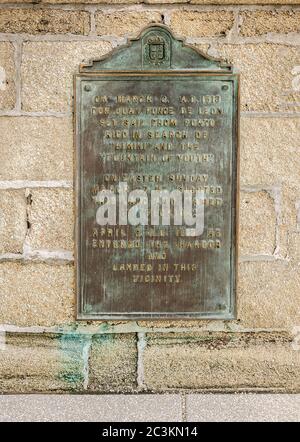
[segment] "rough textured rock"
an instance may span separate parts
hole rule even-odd
[[[21,326],[30,326],[35,325],[50,326],[73,322],[75,318],[74,272],[72,265],[51,265],[39,263],[24,263],[2,262],[0,266],[1,299],[0,308],[0,324],[9,324]]]
[[[244,262],[239,265],[239,271],[238,294],[237,300],[238,304],[238,317],[240,325],[244,327],[255,328],[278,328],[287,329],[297,325],[300,306],[300,293],[299,289],[300,279],[300,275],[297,266],[291,265],[287,262],[278,261],[278,262],[271,261],[269,262]]]
[[[293,350],[290,341],[275,335],[269,334],[271,339],[262,337],[252,340],[250,334],[238,335],[234,336],[228,333],[218,335],[193,335],[189,337],[183,334],[179,335],[174,334],[164,335],[148,335],[149,340],[144,355],[144,365],[145,384],[150,390],[159,391],[171,389],[205,389],[212,390],[221,389],[225,391],[272,389],[281,390],[299,390],[300,358],[299,352]]]
[[[1,353],[0,376],[0,389],[1,393],[6,393],[57,392],[69,392],[81,390],[83,386],[83,370],[82,349],[83,343],[80,337],[52,335],[19,334],[15,333],[6,333],[5,340],[5,344],[2,343]]]
[[[36,9],[27,9],[20,8],[16,9],[0,9],[0,33],[17,33],[40,34],[52,33],[55,34],[82,34],[86,35],[89,33],[90,23],[90,17],[88,12],[82,11],[71,11],[44,9],[46,10]]]
[[[155,11],[139,12],[128,12],[121,10],[123,11],[108,12],[98,11],[95,16],[96,27],[96,31],[98,35],[111,35],[122,36],[139,32],[142,28],[153,23],[158,23],[162,22],[162,17],[160,13]]]
[[[73,194],[72,190],[66,189],[31,189],[31,202],[29,220],[31,225],[28,239],[28,243],[32,249],[65,250],[73,251],[74,210],[73,207]]]
[[[213,53],[214,56],[218,56],[233,64],[240,73],[241,83],[241,105],[242,111],[261,111],[266,112],[289,111],[291,112],[298,109],[299,96],[299,92],[295,85],[295,81],[294,69],[299,63],[299,50],[297,46],[291,46],[279,44],[263,43],[251,44],[235,45],[227,44],[221,45],[217,44]]]
[[[123,392],[136,390],[136,375],[137,355],[136,338],[134,334],[104,334],[93,338],[90,354],[89,391]]]
[[[0,42],[0,110],[9,110],[14,108],[15,104],[16,97],[15,74],[16,76],[14,59],[15,55],[15,49],[13,43],[7,42]]]
[[[234,19],[233,13],[229,11],[224,11],[220,10],[216,11],[199,11],[189,10],[187,11],[177,11],[172,13],[171,18],[171,27],[179,36],[194,37],[198,37],[205,36],[209,37],[214,36],[224,36],[229,32],[233,25]]]
[[[269,10],[260,10],[258,11],[242,11],[240,15],[242,19],[242,23],[240,31],[241,35],[246,37],[258,35],[262,35],[268,33],[288,33],[293,32],[295,33],[300,31],[300,12],[295,10],[281,11]]]
[[[274,203],[274,199],[265,191],[259,192],[242,192],[240,196],[240,218],[239,222],[240,226],[239,243],[239,251],[240,255],[268,254],[272,255],[275,249],[276,223],[276,217]]]
[[[24,44],[23,52],[22,71],[22,106],[25,111],[60,111],[64,112],[72,110],[73,78],[73,74],[77,73],[79,68],[79,64],[90,59],[96,58],[108,52],[111,48],[110,43],[102,41],[51,42],[28,42]]]
[[[26,210],[26,199],[24,190],[2,190],[0,193],[0,254],[9,253],[22,253],[23,249],[23,244],[27,233]]]
[[[285,118],[280,117],[260,118],[252,118],[246,117],[241,119],[241,146],[240,177],[241,185],[252,185],[271,186],[284,182],[291,186],[299,184],[300,168],[300,161],[299,157],[296,153],[300,144],[300,119],[291,117]]]
[[[28,180],[33,181],[56,180],[72,180],[73,176],[73,130],[71,118],[46,117],[23,117],[0,117],[1,146],[1,155],[0,180]]]
[[[42,0],[35,6],[31,0],[0,0],[0,111],[1,155],[0,178],[0,253],[22,253],[25,244],[24,255],[2,259],[0,267],[0,392],[46,392],[131,393],[143,387],[149,391],[181,390],[238,391],[300,391],[299,351],[295,351],[295,337],[283,331],[298,330],[300,304],[299,249],[300,245],[299,122],[300,101],[299,38],[299,8],[292,6],[281,8],[289,0],[249,0],[248,6],[241,0]],[[178,36],[198,42],[197,47],[204,52],[230,61],[241,74],[241,139],[240,258],[237,293],[237,318],[231,321],[205,320],[112,321],[76,322],[74,265],[51,256],[52,250],[58,258],[73,250],[73,192],[69,187],[73,177],[73,77],[82,62],[101,57],[128,37],[136,36],[144,26],[154,22],[168,23]],[[242,8],[232,8],[234,4],[243,4]],[[29,181],[43,181],[42,185]]]

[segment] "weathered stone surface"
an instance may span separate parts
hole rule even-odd
[[[129,34],[137,33],[139,31],[144,27],[152,23],[157,23],[162,22],[162,18],[160,13],[155,11],[139,12],[135,11],[129,12],[123,10],[118,12],[118,10],[114,12],[107,12],[99,11],[95,14],[96,30],[98,35],[110,35],[123,36]]]
[[[76,3],[99,4],[135,4],[144,3],[144,0],[41,0],[43,4],[44,3],[48,3],[53,4],[58,3],[58,4],[62,3],[69,4]]]
[[[241,148],[240,171],[240,179],[241,185],[272,185],[284,182],[290,185],[297,185],[299,182],[300,170],[300,158],[297,154],[300,143],[300,118],[294,118],[273,117],[267,118],[252,118],[246,117],[241,119]]]
[[[15,104],[16,97],[15,78],[15,72],[14,55],[15,51],[13,43],[5,42],[0,42],[0,110],[9,110],[14,108]]]
[[[163,4],[183,4],[190,3],[190,0],[163,0]],[[162,5],[162,0],[140,0],[142,2],[146,4],[155,4]],[[136,4],[137,3],[138,3],[139,0],[137,0]],[[119,1],[123,1],[121,0],[116,0]]]
[[[35,180],[39,181],[48,180],[72,180],[73,176],[73,130],[71,118],[45,117],[0,117],[1,147],[1,155],[0,180]]]
[[[241,5],[250,4],[256,4],[260,5],[265,4],[269,5],[273,4],[275,5],[292,4],[298,4],[300,0],[191,0],[190,3],[193,4],[227,4],[232,5],[237,4]],[[56,0],[52,0],[50,1],[54,1]]]
[[[200,4],[216,4],[214,5],[222,4],[220,5],[227,4],[232,5],[237,4],[244,5],[246,0],[39,0],[39,3],[44,4],[86,4],[84,3],[91,4],[142,4],[140,3],[149,4],[163,4],[167,3],[180,4],[185,3],[202,5]],[[247,4],[272,4],[276,5],[287,4],[298,4],[300,0],[247,0]],[[33,0],[15,0],[14,3],[32,3]],[[11,3],[11,0],[0,0],[0,4]]]
[[[255,390],[264,389],[286,391],[290,390],[297,391],[300,387],[300,353],[293,350],[289,339],[275,334],[257,335],[255,339],[251,333],[239,334],[232,334],[228,333],[216,334],[211,333],[209,337],[202,334],[189,336],[185,334],[178,335],[172,334],[165,335],[153,334],[147,335],[148,343],[144,353],[144,373],[146,386],[151,390],[157,391],[186,388],[214,390],[218,389],[235,391],[239,389]]]
[[[73,194],[72,190],[66,189],[55,189],[33,189],[30,191],[31,195],[31,205],[29,214],[30,230],[28,237],[28,243],[32,249],[54,249],[73,250],[73,244],[74,217],[73,208]]]
[[[104,41],[88,41],[82,42],[77,41],[75,42],[28,42],[24,44],[23,50],[22,73],[22,106],[25,111],[71,111],[73,84],[73,74],[78,72],[79,64],[84,61],[98,57],[108,52],[111,48],[111,44]]]
[[[242,186],[276,187],[281,195],[276,213],[283,216],[277,232],[281,256],[286,254],[290,261],[244,262],[240,264],[238,291],[238,320],[229,323],[235,329],[290,329],[298,325],[300,304],[299,252],[300,198],[298,150],[299,142],[299,119],[278,117],[279,118],[242,118],[241,181]],[[245,334],[245,339],[227,338],[213,334],[208,340],[199,335],[191,339],[189,333],[180,335],[147,335],[148,344],[142,357],[145,369],[145,383],[149,389],[198,388],[230,390],[246,389],[299,390],[299,352],[293,351],[290,340],[270,334],[267,340],[258,333],[255,341],[253,335]],[[0,284],[1,288],[0,323],[28,326],[36,325],[49,326],[75,322],[73,266],[7,262],[0,265]],[[0,180],[72,180],[72,118],[52,117],[1,117],[0,122],[2,163]],[[229,59],[241,72],[242,110],[267,112],[294,110],[300,101],[298,83],[299,47],[290,45],[265,43],[233,45],[213,43],[198,46],[202,49]],[[81,391],[87,370],[82,368],[82,343],[68,335],[50,342],[49,337],[21,339],[8,336],[7,351],[0,350],[0,392],[63,391]],[[73,86],[72,77],[82,59],[97,58],[110,50],[110,43],[93,41],[54,42],[48,41],[27,41],[23,43],[22,78],[22,110],[71,112]],[[136,338],[134,334],[107,335],[92,339],[88,387],[90,392],[131,392],[137,388],[137,367]],[[72,190],[54,189],[31,189],[32,204],[28,219],[32,225],[27,244],[33,249],[73,249],[73,221]],[[275,232],[274,200],[266,191],[241,194],[241,255],[273,253]],[[53,33],[88,33],[88,13],[76,9],[42,10],[38,7],[10,13],[1,8],[0,19],[8,15],[6,32]],[[215,10],[203,8],[194,12],[190,6],[184,12],[169,8],[167,19],[171,18],[172,27],[177,35],[195,37],[224,35],[232,26],[232,12],[224,9],[226,3],[235,4],[241,1],[217,1],[221,6]],[[25,190],[0,191],[0,204],[5,216],[0,217],[0,248],[4,252],[21,253],[26,229]],[[118,8],[96,9],[96,24],[99,35],[136,35],[143,26],[153,21],[162,21],[163,8],[132,8],[128,11],[122,6],[124,13]],[[295,18],[299,11],[243,9],[242,35],[251,37],[269,32],[285,33],[299,31]],[[13,109],[15,102],[14,43],[0,42],[0,109]],[[139,321],[139,325],[167,328],[206,327],[217,330],[228,325],[225,321],[183,321]],[[131,0],[48,0],[49,3],[129,4],[142,2]],[[162,6],[166,3],[185,3],[185,0],[143,1]],[[16,14],[24,15],[33,12],[26,23],[15,19]],[[209,4],[212,0],[191,0],[190,4]],[[67,13],[67,22],[63,23],[57,17]],[[78,25],[70,18],[80,12]],[[249,0],[249,3],[267,3],[263,0]],[[102,329],[108,326],[102,321]]]
[[[266,43],[252,44],[234,45],[228,44],[216,45],[213,55],[223,58],[233,64],[239,71],[241,75],[241,107],[243,111],[282,111],[293,110],[299,100],[300,93],[295,86],[295,77],[293,69],[299,64],[299,48],[296,46]]]
[[[289,233],[288,240],[288,254],[291,260],[296,264],[300,265],[300,231],[296,231],[298,232]]]
[[[288,328],[297,325],[299,321],[300,297],[300,275],[299,268],[283,261],[271,262],[245,262],[240,264],[239,269],[238,294],[237,298],[238,304],[238,317],[241,326],[253,328]]]
[[[262,254],[273,254],[275,247],[275,238],[276,218],[273,198],[265,191],[259,192],[242,192],[240,198],[240,215],[239,252],[241,255]]]
[[[293,69],[299,62],[299,56],[297,47],[266,43],[265,44],[229,45],[217,45],[218,55],[233,63],[241,71],[241,101],[243,110],[262,111],[280,111],[299,101],[299,94],[293,85],[294,76]],[[71,74],[77,71],[78,65],[82,60],[99,56],[109,50],[109,42],[68,42],[64,43],[50,42],[29,42],[24,45],[24,53],[22,70],[23,74],[23,106],[25,110],[54,110],[63,111],[70,110],[72,81]],[[287,97],[286,90],[290,91]]]
[[[300,183],[297,185],[283,184],[281,190],[281,208],[282,224],[289,226],[289,230],[292,231],[298,228],[299,224],[299,212],[300,190]]]
[[[23,245],[27,231],[26,212],[26,200],[24,190],[2,190],[0,193],[0,254],[9,253],[22,253],[23,249]]]
[[[104,335],[99,335],[93,338],[92,347],[91,345],[89,364],[90,362],[89,375],[89,391],[110,392],[128,392],[136,389],[136,381],[137,352],[136,339],[134,334],[108,334]]]
[[[9,9],[0,9],[0,33],[18,33],[41,34],[51,33],[58,34],[82,34],[86,35],[89,33],[90,23],[90,17],[87,11],[69,11],[58,9],[35,9],[14,8]]]
[[[195,320],[197,319],[189,320],[173,320],[144,320],[138,321],[138,325],[142,327],[148,328],[158,331],[158,329],[162,329],[162,330],[175,328],[176,330],[184,328],[184,329],[189,328],[201,328],[212,327],[214,323],[217,331],[222,327],[223,323],[218,320]]]
[[[285,259],[289,258],[288,257],[288,242],[289,230],[289,226],[285,224],[279,223],[277,227],[277,240],[276,253],[281,257]]]
[[[221,10],[213,11],[201,11],[186,10],[182,11],[176,11],[171,14],[171,28],[179,35],[189,37],[212,36],[226,35],[233,26],[234,19],[233,12]]]
[[[242,23],[240,31],[240,34],[247,37],[269,33],[281,33],[300,32],[300,11],[294,10],[259,10],[257,11],[243,11],[239,13],[242,19]]]
[[[28,334],[16,334],[7,333],[5,343],[0,351],[1,358],[0,369],[0,393],[21,393],[54,392],[78,390],[82,389],[83,380],[82,343],[79,338],[75,339],[71,336],[42,335]]]
[[[39,263],[26,264],[9,262],[3,263],[0,266],[1,301],[0,306],[0,323],[24,326],[40,325],[49,326],[72,322],[75,316],[74,274],[73,265],[50,265]]]

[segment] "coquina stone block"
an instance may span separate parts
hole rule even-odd
[[[27,207],[25,194],[24,190],[0,190],[0,254],[11,253],[23,253],[23,246],[27,232]]]
[[[213,11],[203,11],[191,10],[176,11],[171,14],[171,27],[179,36],[194,37],[200,37],[204,36],[208,37],[219,36],[224,36],[229,32],[233,25],[234,21],[234,17],[233,12],[221,10]]]
[[[277,261],[261,262],[244,262],[239,264],[238,283],[238,294],[237,298],[238,306],[238,312],[237,316],[240,326],[248,328],[272,328],[289,329],[297,325],[299,320],[300,298],[299,283],[300,285],[300,276],[298,266],[292,265],[287,261]]]
[[[1,301],[0,306],[0,324],[7,324],[21,326],[51,326],[75,322],[75,317],[74,272],[73,265],[52,265],[41,263],[1,262],[0,267]]]
[[[280,10],[261,10],[257,11],[241,11],[240,15],[242,22],[240,31],[240,35],[248,37],[270,33],[279,33],[283,34],[290,33],[295,33],[300,31],[300,12],[296,10],[288,10],[284,11]]]
[[[71,335],[64,336],[52,334],[14,333],[6,333],[2,340],[0,352],[1,361],[0,366],[0,393],[29,393],[33,392],[50,393],[54,393],[78,391],[82,390],[84,381],[82,351],[84,340],[79,337]]]
[[[9,42],[0,42],[0,110],[10,110],[14,108],[16,100],[16,89],[15,80],[16,76],[15,65],[15,48],[13,43]]]
[[[58,189],[60,188],[46,189],[31,189],[30,192],[31,203],[29,213],[30,231],[28,235],[28,243],[32,249],[65,250],[73,251],[74,245],[74,220],[73,191],[70,189]]]
[[[269,43],[260,43],[254,44],[218,44],[214,45],[213,55],[218,56],[230,62],[239,70],[241,82],[240,86],[241,96],[241,111],[273,112],[286,111],[292,112],[298,110],[299,95],[299,91],[295,84],[295,74],[293,74],[295,67],[299,65],[299,49],[297,46]]]
[[[25,116],[13,117],[6,117],[2,116],[0,120],[1,144],[1,155],[0,180],[21,180],[36,181],[59,180],[66,180],[71,182],[73,178],[73,130],[71,117],[64,118],[54,117],[29,117]]]
[[[291,338],[274,334],[259,335],[255,337],[250,333],[232,335],[229,333],[204,335],[170,334],[165,335],[153,334],[147,334],[147,344],[144,354],[144,374],[146,387],[152,391],[176,390],[181,389],[236,391],[250,390],[255,391],[270,389],[278,391],[287,390],[293,391],[299,389],[300,353],[292,349]]]
[[[0,33],[13,33],[44,34],[48,33],[57,34],[81,34],[88,35],[90,28],[90,16],[88,12],[84,11],[69,11],[57,9],[33,9],[17,8],[13,9],[0,9]]]
[[[239,206],[240,204],[240,214],[239,223],[240,227],[239,238],[239,253],[241,256],[246,255],[255,255],[260,254],[273,255],[276,245],[276,217],[274,200],[268,192],[264,191],[258,192],[241,192]]]
[[[89,391],[121,392],[127,392],[134,391],[137,387],[137,351],[136,338],[135,334],[104,334],[95,336],[92,341],[89,361],[90,365],[89,378]]]
[[[23,44],[22,75],[22,108],[26,111],[41,111],[72,112],[73,78],[73,74],[78,72],[79,64],[84,61],[88,61],[93,58],[97,58],[106,53],[111,49],[111,43],[103,41],[92,41],[54,42],[28,42]]]
[[[139,32],[142,28],[152,23],[160,23],[162,19],[161,13],[154,11],[145,11],[141,12],[133,11],[128,11],[125,9],[123,10],[116,10],[115,12],[111,12],[97,11],[95,17],[96,27],[96,31],[98,35],[109,35],[122,36],[130,34]]]
[[[290,186],[298,185],[300,173],[300,161],[299,157],[296,153],[300,144],[300,119],[295,117],[273,117],[266,118],[253,118],[247,117],[241,118],[241,132],[240,181],[242,186],[270,186],[277,185],[283,182]]]

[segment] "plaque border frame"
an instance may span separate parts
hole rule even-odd
[[[82,67],[87,65],[80,65],[80,72],[74,75],[73,125],[74,147],[74,179],[75,241],[74,247],[76,291],[76,321],[122,320],[235,320],[237,313],[237,294],[238,260],[239,218],[239,195],[240,163],[240,74],[232,71],[220,71],[190,69],[166,70],[162,69],[140,70],[99,70],[91,72],[82,71]],[[83,306],[84,298],[81,292],[81,279],[80,262],[81,246],[80,217],[81,197],[80,126],[81,91],[80,86],[82,80],[92,80],[100,77],[105,77],[109,80],[115,77],[179,77],[183,76],[192,77],[218,77],[233,81],[234,88],[232,110],[233,123],[232,132],[232,173],[231,188],[231,240],[230,263],[230,281],[231,287],[227,313],[207,312],[185,312],[161,313],[157,312],[147,313],[138,312],[128,313],[88,313],[83,313]],[[105,59],[115,52],[117,48],[100,58]],[[185,45],[192,48],[203,56],[202,52],[189,45]],[[129,47],[130,43],[124,46]]]

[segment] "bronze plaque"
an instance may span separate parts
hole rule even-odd
[[[235,314],[237,150],[238,116],[238,78],[230,65],[203,55],[174,37],[166,27],[155,25],[145,29],[138,38],[107,56],[80,67],[80,73],[76,76],[76,119],[77,175],[76,183],[77,213],[76,239],[77,247],[77,271],[78,319],[197,318],[231,319]]]

